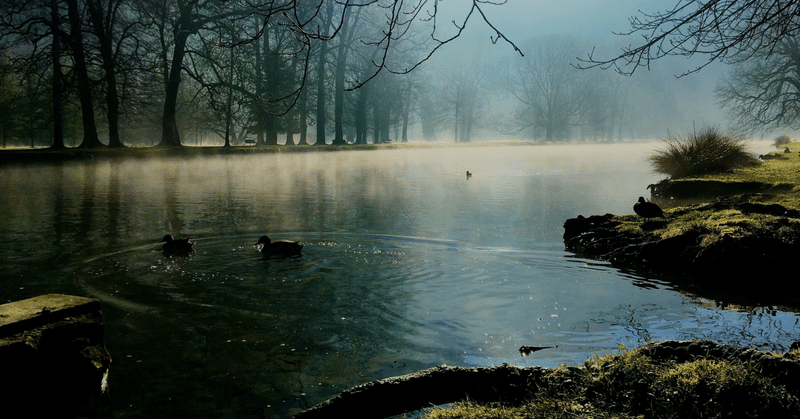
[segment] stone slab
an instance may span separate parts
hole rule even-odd
[[[68,317],[100,310],[100,304],[99,300],[83,297],[61,294],[46,294],[27,299],[0,305],[0,338],[7,337],[14,334]]]

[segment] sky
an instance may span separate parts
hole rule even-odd
[[[664,2],[625,0],[562,0],[554,1],[532,0],[508,0],[506,4],[501,6],[484,6],[484,10],[489,18],[498,22],[498,29],[507,30],[508,35],[526,37],[552,34],[571,33],[580,36],[584,35],[603,36],[611,35],[615,31],[626,31],[629,27],[628,18],[636,14],[640,7],[656,7],[663,8]],[[608,6],[613,3],[613,8]]]
[[[576,38],[581,46],[586,45],[584,54],[588,54],[593,47],[597,47],[595,58],[612,58],[620,52],[619,46],[635,44],[642,39],[640,34],[624,37],[618,34],[630,31],[630,18],[645,13],[661,12],[675,5],[678,0],[563,0],[555,1],[533,0],[507,0],[505,4],[500,6],[484,4],[483,9],[491,23],[526,54],[538,38],[565,35]],[[687,60],[684,56],[652,61],[652,72],[663,73],[664,84],[674,84],[677,90],[689,90],[693,97],[686,97],[686,105],[698,109],[696,120],[684,120],[676,122],[675,126],[663,128],[664,136],[691,131],[694,124],[724,126],[728,120],[714,93],[715,88],[729,68],[723,64],[712,64],[698,73],[678,78],[677,76],[706,62],[702,56]],[[462,66],[477,56],[497,61],[515,56],[513,47],[501,41],[493,45],[489,38],[495,34],[481,19],[480,15],[473,15],[462,38],[435,54],[431,66]],[[452,19],[459,16],[459,22],[470,8],[471,0],[446,0],[439,3],[445,13]],[[648,72],[647,68],[639,68],[636,73]]]

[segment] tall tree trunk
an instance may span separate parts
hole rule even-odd
[[[402,142],[407,144],[408,140],[408,131],[410,115],[409,105],[407,104],[404,106],[402,118],[403,119],[402,124]]]
[[[83,126],[83,140],[80,147],[85,148],[98,147],[103,145],[99,140],[95,121],[90,79],[89,79],[84,50],[81,23],[81,18],[79,14],[77,0],[67,0],[69,21],[71,30],[71,47],[75,64],[75,69],[77,76],[77,86],[80,100]]]
[[[232,129],[232,112],[234,67],[235,63],[234,48],[229,48],[229,62],[228,93],[226,104],[226,123],[224,144],[223,147],[230,147],[230,140]],[[235,41],[235,35],[231,29],[230,35],[232,44]]]
[[[294,135],[297,131],[297,114],[296,103],[286,114],[283,118],[285,122],[286,138],[285,145],[290,146],[294,145]],[[288,81],[287,86],[293,86],[296,82],[296,73],[299,60],[296,54],[292,59],[291,69],[287,77]]]
[[[326,69],[328,46],[326,41],[322,41],[319,48],[317,72],[317,89],[316,130],[317,136],[315,145],[326,145],[326,93],[325,89]],[[322,32],[325,33],[330,29],[333,16],[333,7],[335,2],[331,1],[327,3],[326,11],[326,15],[323,17],[325,21]]]
[[[358,95],[356,104],[354,117],[356,129],[356,137],[355,144],[367,144],[367,130],[368,126],[367,115],[368,111],[367,100],[371,90],[371,85],[368,84],[358,89]]]
[[[112,24],[114,17],[114,12],[110,12],[116,7],[113,1],[106,6],[109,8],[107,22],[104,23],[102,3],[97,0],[87,0],[87,3],[92,23],[99,42],[100,52],[106,85],[106,100],[108,124],[109,147],[123,147],[119,133],[119,100],[116,79],[116,70],[113,49]]]
[[[265,92],[263,76],[263,70],[264,62],[262,54],[262,48],[261,43],[264,40],[256,40],[253,45],[255,46],[254,50],[255,54],[255,78],[256,96],[255,103],[253,103],[254,125],[253,129],[255,130],[257,138],[256,139],[256,145],[263,145],[264,141],[264,126],[263,119],[264,111],[260,101],[262,101],[265,97]],[[257,28],[260,24],[261,19],[257,16],[255,18],[255,25]]]
[[[302,89],[299,94],[301,95],[298,100],[299,114],[299,120],[298,122],[300,134],[298,145],[308,145],[308,97],[306,89]]]
[[[177,28],[175,32],[173,54],[166,84],[165,98],[162,122],[162,139],[158,146],[181,146],[180,137],[177,125],[177,100],[180,86],[182,69],[182,64],[186,51],[186,45],[188,38],[194,31],[192,20],[193,7],[195,3],[182,0],[178,0],[178,6],[180,15],[177,24]]]
[[[278,78],[276,73],[278,70],[278,55],[271,51],[269,32],[269,28],[265,28],[262,37],[264,42],[263,47],[263,54],[265,67],[264,76],[265,74],[264,83],[267,96],[264,105],[268,110],[264,116],[264,127],[266,134],[265,144],[269,145],[277,145],[278,141],[278,129],[277,118],[274,114],[274,106],[276,83]]]
[[[380,109],[381,103],[380,98],[373,98],[372,114],[373,118],[373,144],[379,144],[381,141],[380,135],[381,133],[381,120],[382,113]]]
[[[349,14],[350,8],[345,8],[344,13],[337,51],[336,67],[334,77],[334,112],[335,134],[332,144],[347,144],[344,138],[343,129],[344,95],[344,90],[345,68],[347,59],[349,38]]]
[[[455,109],[454,122],[454,132],[455,142],[459,142],[458,131],[459,122],[460,100],[460,92],[456,97]]]
[[[327,51],[327,43],[323,41],[320,45],[318,60],[317,77],[317,97],[316,120],[316,140],[315,145],[324,145],[326,142],[325,134],[326,130],[326,111],[325,70],[325,66]]]
[[[53,143],[51,148],[56,149],[65,149],[63,131],[63,77],[60,60],[61,52],[60,14],[58,12],[58,0],[51,0],[51,16],[52,34],[53,38],[52,43],[52,56],[53,72],[52,89],[53,111]]]

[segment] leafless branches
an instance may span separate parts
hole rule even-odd
[[[649,68],[651,61],[668,56],[691,56],[700,55],[706,57],[705,62],[685,72],[695,72],[716,61],[731,63],[741,62],[759,52],[765,52],[768,57],[783,38],[800,34],[800,2],[788,0],[678,0],[674,7],[660,12],[650,13],[640,12],[640,16],[630,18],[631,30],[620,35],[640,34],[644,42],[637,46],[624,47],[620,55],[608,59],[596,57],[593,51],[580,61],[578,67],[583,68],[599,67],[612,68],[623,74],[632,74],[640,67]]]

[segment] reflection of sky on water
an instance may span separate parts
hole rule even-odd
[[[630,213],[633,201],[656,179],[643,160],[653,143],[623,146],[566,146],[388,150],[373,152],[283,154],[112,162],[100,161],[2,169],[10,175],[0,179],[1,209],[7,221],[0,230],[0,249],[7,257],[0,273],[0,293],[10,300],[48,292],[76,293],[101,299],[107,323],[107,343],[113,355],[112,380],[123,414],[189,414],[204,405],[221,414],[264,409],[279,417],[366,381],[403,374],[437,365],[543,365],[578,364],[596,353],[613,352],[621,343],[631,348],[650,340],[703,338],[782,351],[793,341],[797,319],[794,314],[721,310],[706,302],[677,292],[668,283],[621,272],[602,262],[579,259],[563,250],[563,221],[579,214]],[[302,258],[263,261],[253,246],[260,235],[305,242]],[[189,258],[164,258],[157,243],[166,232],[195,239],[197,252]],[[523,358],[518,352],[521,345],[553,346]]]

